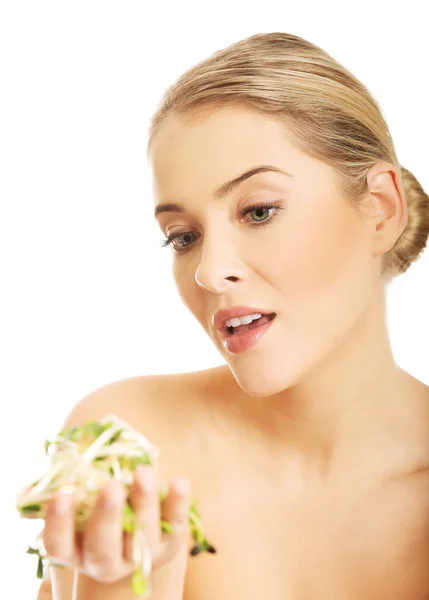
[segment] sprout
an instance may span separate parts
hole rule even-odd
[[[46,473],[18,495],[16,507],[22,517],[32,519],[45,518],[47,503],[58,490],[67,490],[73,494],[75,501],[75,531],[82,531],[94,506],[98,492],[105,484],[114,479],[124,484],[127,489],[127,497],[123,514],[123,530],[134,536],[134,571],[131,584],[133,592],[139,596],[150,597],[150,588],[148,578],[152,567],[150,553],[130,501],[130,490],[133,479],[133,471],[140,465],[151,465],[156,469],[159,449],[127,423],[111,415],[99,421],[89,421],[82,426],[76,426],[63,429],[53,440],[47,440],[44,445],[45,454],[49,459],[49,467]],[[190,553],[192,557],[204,551],[215,553],[215,549],[205,537],[200,516],[194,500],[189,507],[189,521],[190,531],[195,543]],[[27,553],[38,555],[37,577],[42,578],[45,563],[54,566],[63,566],[54,563],[52,558],[47,555],[43,546],[41,532],[36,541],[36,547],[28,547]],[[160,523],[161,531],[168,534],[173,532],[173,526],[161,518]],[[160,505],[168,495],[168,487],[160,487],[159,492]]]

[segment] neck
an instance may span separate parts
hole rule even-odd
[[[382,424],[384,410],[389,410],[403,395],[410,376],[395,364],[387,331],[384,289],[380,288],[373,303],[344,341],[309,374],[294,385],[273,396],[262,398],[255,398],[246,394],[239,403],[240,416],[247,425],[255,426],[260,434],[282,452],[288,447],[300,455],[329,461],[333,456],[343,452],[346,446],[351,446],[364,436],[369,427],[373,428],[378,423]]]

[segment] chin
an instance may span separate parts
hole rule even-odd
[[[296,353],[281,356],[278,352],[270,357],[261,355],[252,365],[243,355],[243,360],[227,359],[228,366],[237,383],[244,392],[254,397],[269,397],[280,393],[300,383],[317,371],[320,364],[321,357],[315,350],[310,354],[298,348]]]
[[[237,383],[244,392],[254,397],[267,397],[277,394],[298,383],[299,378],[296,371],[293,368],[288,374],[284,368],[280,370],[272,366],[264,368],[263,363],[259,368],[253,369],[246,368],[243,364],[243,368],[230,364],[229,367]]]

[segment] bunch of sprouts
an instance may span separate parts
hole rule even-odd
[[[140,465],[151,465],[156,468],[160,450],[140,433],[114,415],[109,415],[98,421],[90,421],[83,425],[65,428],[52,440],[46,440],[44,447],[45,453],[49,460],[49,468],[43,476],[25,489],[18,495],[16,507],[22,517],[30,519],[44,519],[48,502],[58,490],[70,491],[75,501],[75,528],[77,532],[83,531],[89,516],[94,506],[99,491],[108,481],[115,479],[127,487],[127,495],[123,516],[123,530],[133,535],[133,551],[134,571],[131,584],[134,593],[145,598],[150,597],[150,587],[148,577],[151,573],[152,565],[151,557],[142,526],[138,523],[130,501],[130,490],[133,480],[133,471]],[[208,542],[203,531],[201,518],[194,500],[189,507],[189,525],[194,544],[190,553],[192,557],[204,551],[215,553],[215,548]],[[40,532],[34,545],[28,548],[27,553],[38,555],[37,577],[43,578],[45,566],[63,566],[55,562],[46,553]],[[162,532],[169,533],[173,531],[171,524],[161,518],[160,525]],[[168,490],[165,486],[159,489],[160,504],[166,498]],[[76,598],[77,572],[75,569],[75,581],[73,597]]]

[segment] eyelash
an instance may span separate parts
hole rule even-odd
[[[251,227],[262,227],[269,224],[279,215],[279,211],[284,209],[282,207],[278,206],[268,203],[260,203],[248,206],[240,211],[240,216],[243,217],[252,212],[257,210],[264,209],[275,209],[271,216],[265,220],[260,222],[256,221]],[[179,237],[193,232],[184,231],[171,234],[161,241],[161,246],[165,247],[172,244],[173,240]],[[187,251],[192,245],[192,243],[179,249],[175,247],[174,248],[177,253],[183,253]]]

